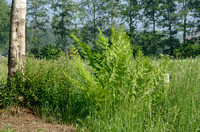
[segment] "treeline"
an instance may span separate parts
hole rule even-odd
[[[130,37],[134,52],[141,50],[147,55],[161,53],[177,56],[198,56],[200,53],[200,48],[197,34],[200,29],[200,0],[28,0],[26,36],[26,46],[27,50],[40,58],[43,48],[54,47],[53,51],[49,48],[48,52],[57,52],[59,48],[65,51],[73,42],[70,36],[72,32],[80,38],[84,42],[92,46],[94,50],[97,48],[96,43],[98,31],[99,27],[107,37],[110,37],[112,27],[117,28],[122,26]],[[0,34],[0,43],[1,47],[7,43],[9,28],[8,30],[9,19],[7,15],[1,15],[0,28],[1,29]],[[0,5],[4,10],[0,9],[0,12],[4,12],[6,14],[10,13],[4,0],[1,0]],[[177,38],[177,34],[182,34],[180,39]],[[194,38],[191,40],[186,40],[189,39]],[[4,51],[6,52],[6,47]]]

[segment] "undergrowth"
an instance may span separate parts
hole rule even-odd
[[[122,131],[126,130],[129,131],[136,127],[140,127],[144,130],[150,129],[154,122],[155,115],[159,112],[159,108],[167,99],[168,94],[169,86],[165,81],[165,77],[169,69],[168,57],[162,58],[157,64],[153,64],[148,58],[143,56],[144,55],[140,52],[137,53],[134,60],[129,38],[126,34],[122,29],[116,30],[112,29],[111,44],[110,46],[108,42],[108,38],[105,38],[101,32],[101,30],[96,44],[99,49],[96,51],[92,51],[89,46],[79,40],[76,36],[72,35],[78,46],[85,58],[87,58],[89,61],[90,70],[84,67],[84,63],[76,49],[74,51],[75,55],[73,56],[74,60],[72,64],[75,69],[85,83],[84,85],[75,78],[73,78],[69,75],[65,74],[66,78],[71,81],[74,86],[78,86],[86,93],[88,98],[93,102],[94,107],[91,115],[89,115],[85,121],[87,125],[85,129],[92,129],[100,131]],[[144,122],[148,122],[144,128],[143,123],[139,125],[136,121],[141,118],[144,119]],[[145,114],[141,115],[139,111],[143,111]]]
[[[116,30],[112,29],[112,38],[108,39],[100,32],[96,43],[98,50],[93,52],[87,44],[81,42],[74,34],[72,36],[77,44],[72,46],[73,52],[71,61],[68,56],[61,57],[57,60],[39,60],[29,56],[26,60],[25,73],[24,77],[19,73],[16,78],[12,81],[11,85],[8,89],[6,84],[0,86],[1,91],[0,98],[1,105],[5,106],[9,104],[18,103],[38,111],[42,116],[50,121],[55,121],[64,123],[73,122],[80,130],[87,131],[197,131],[200,127],[200,74],[200,59],[172,60],[165,56],[155,60],[145,57],[140,51],[133,57],[132,49],[129,38],[122,29]],[[21,102],[17,98],[22,96],[25,100]],[[168,84],[168,75],[171,75],[170,79]],[[80,53],[85,59],[80,58]]]
[[[57,60],[39,60],[32,57],[27,57],[26,62],[25,70],[26,72],[24,78],[19,72],[11,81],[10,88],[6,84],[1,87],[1,92],[0,96],[2,100],[0,98],[0,104],[4,106],[13,105],[11,104],[17,103],[26,107],[28,107],[40,113],[44,117],[51,117],[47,118],[49,122],[54,121],[70,121],[75,120],[79,118],[84,118],[89,112],[90,103],[82,90],[81,90],[75,86],[72,86],[70,82],[66,80],[62,70],[63,69],[64,71],[72,76],[79,78],[79,76],[74,72],[72,67],[68,63],[69,60],[65,57],[62,57]],[[23,97],[23,102],[18,99],[19,97]]]

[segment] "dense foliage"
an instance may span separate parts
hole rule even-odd
[[[8,84],[6,80],[7,70],[6,61],[4,57],[0,60],[0,108],[15,104],[28,107],[39,113],[42,117],[51,121],[55,121],[65,123],[74,123],[81,131],[134,131],[153,131],[198,131],[200,127],[200,114],[198,110],[200,109],[200,88],[200,61],[198,57],[200,53],[200,48],[198,32],[199,32],[199,0],[178,0],[174,1],[170,0],[99,0],[55,0],[37,0],[39,1],[28,0],[26,35],[26,47],[30,54],[27,56],[25,66],[25,76],[21,73],[17,73],[15,78],[12,78]],[[6,53],[8,41],[9,23],[9,5],[3,0],[0,3],[0,43],[0,52]],[[191,57],[196,59],[176,60],[170,60],[167,55],[160,55],[159,58],[149,58],[148,55],[156,55],[162,53],[182,58]],[[176,37],[180,30],[183,33],[182,44]],[[63,53],[71,43],[70,55]],[[51,10],[47,14],[47,8]],[[23,97],[23,101],[18,99]],[[119,28],[121,26],[126,29]],[[190,35],[193,37],[186,37]]]
[[[45,120],[69,123],[72,122],[81,130],[86,131],[132,131],[134,127],[134,131],[165,131],[169,130],[180,131],[196,131],[199,127],[200,117],[198,109],[200,109],[199,100],[200,91],[199,87],[200,83],[200,78],[199,73],[200,63],[199,59],[173,60],[169,60],[166,56],[162,56],[158,59],[152,59],[145,57],[139,52],[133,57],[131,46],[129,38],[122,29],[118,30],[112,29],[112,34],[110,40],[100,32],[97,39],[98,51],[92,50],[86,43],[82,42],[74,35],[73,36],[76,42],[74,49],[73,59],[71,60],[66,56],[61,57],[56,60],[47,60],[45,59],[39,60],[29,56],[26,60],[26,64],[25,68],[26,72],[24,77],[19,73],[15,79],[8,85],[2,81],[0,83],[0,107],[11,105],[17,103],[30,108],[40,113]],[[1,69],[7,64],[4,57],[0,63]],[[81,59],[79,53],[85,56],[85,60]],[[168,73],[172,78],[168,83]],[[24,101],[20,101],[18,97],[23,97]],[[6,73],[5,66],[1,73]],[[6,74],[1,74],[5,79]]]
[[[183,44],[178,47],[175,52],[177,56],[177,57],[181,57],[185,58],[186,57],[191,57],[196,58],[194,57],[200,56],[200,45],[199,40],[200,38],[192,38],[194,39],[188,40]]]
[[[200,17],[199,19],[199,10],[200,0],[161,0],[163,1],[155,0],[78,0],[37,0],[38,1],[28,0],[27,5],[26,46],[26,50],[34,52],[37,56],[41,58],[39,53],[41,48],[52,43],[66,52],[70,44],[74,43],[70,36],[72,32],[79,37],[81,41],[85,42],[90,45],[95,49],[98,47],[96,43],[98,31],[99,27],[105,35],[110,38],[111,36],[111,27],[118,28],[123,26],[131,40],[131,45],[133,45],[134,54],[140,49],[145,55],[167,54],[173,56],[177,56],[177,49],[182,41],[183,45],[187,44],[187,39],[192,37],[195,38],[199,37],[198,34]],[[9,27],[9,5],[3,0],[1,3],[2,14],[0,19],[3,23],[0,24],[0,36],[2,36],[1,43],[1,50],[6,54],[8,50],[7,49]],[[183,53],[186,54],[190,55],[190,53]],[[192,45],[195,43],[189,43]],[[186,52],[189,50],[183,50]]]
[[[31,49],[30,54],[34,55],[34,57],[44,59],[44,58],[48,60],[49,59],[57,59],[64,54],[64,53],[60,47],[59,49],[56,45],[52,44],[48,44],[50,45],[47,45],[43,47],[41,48],[43,49],[33,48]]]
[[[5,0],[1,0],[0,3],[0,15],[1,13],[0,18],[0,57],[2,53],[4,55],[8,52],[5,50],[8,50],[9,36],[9,31],[10,27],[9,29],[10,21],[10,10],[9,10],[10,8]]]

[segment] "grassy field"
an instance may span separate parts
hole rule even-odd
[[[143,56],[141,50],[133,57],[131,46],[129,38],[122,29],[116,30],[112,29],[111,47],[108,42],[108,38],[104,37],[100,31],[98,38],[97,45],[104,50],[92,51],[89,46],[79,40],[76,36],[72,36],[76,42],[86,59],[83,60],[77,49],[72,47],[74,53],[71,60],[66,56],[62,56],[57,60],[41,60],[30,57],[26,57],[25,76],[19,72],[15,78],[10,81],[9,85],[0,84],[0,107],[16,104],[16,103],[30,108],[50,122],[57,122],[67,124],[73,124],[81,131],[107,131],[114,132],[151,131],[187,131],[200,131],[200,59],[176,59],[170,60],[168,56],[161,56],[154,59]],[[1,78],[5,78],[6,74],[6,70],[2,70]],[[1,63],[2,69],[6,69],[6,62],[4,59],[4,63]],[[19,97],[23,97],[24,101],[20,102]]]
[[[149,97],[143,100],[132,99],[128,98],[118,102],[114,108],[112,104],[105,107],[94,109],[89,98],[84,93],[84,92],[77,87],[72,85],[70,81],[66,79],[63,73],[63,69],[68,75],[70,74],[81,81],[83,81],[80,76],[76,73],[68,63],[68,60],[64,58],[57,60],[38,60],[31,58],[27,58],[26,74],[27,78],[26,87],[21,87],[22,91],[15,91],[15,96],[19,96],[23,90],[26,100],[31,107],[36,106],[43,117],[51,121],[74,123],[80,130],[95,131],[198,131],[200,128],[200,59],[169,60],[169,62],[172,66],[169,71],[170,79],[170,83],[166,86],[169,90],[165,98],[159,98],[163,101],[154,105],[149,102]],[[4,58],[0,64],[1,79],[5,80],[7,72],[6,59]],[[159,63],[160,60],[154,60],[153,62]]]
[[[103,130],[110,131],[199,131],[200,129],[200,68],[200,59],[185,59],[183,60],[170,60],[173,62],[173,66],[169,72],[171,77],[169,85],[169,92],[163,103],[158,105],[151,109],[145,106],[146,101],[133,104],[125,103],[120,104],[118,108],[116,109],[114,114],[110,114],[102,112],[89,120],[85,125],[85,127],[95,131],[105,131]],[[132,106],[129,105],[136,105]]]

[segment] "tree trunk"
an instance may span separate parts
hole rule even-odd
[[[64,23],[65,25],[64,20],[65,15],[64,12],[64,5],[65,7],[63,0],[62,2],[62,10],[61,8],[62,14],[61,18],[62,24],[61,22],[62,26],[61,24],[62,28],[62,29],[61,33],[62,31],[61,35],[61,39],[62,43],[61,41],[62,44],[62,48],[64,52],[65,50],[65,41],[64,43],[65,32]]]
[[[187,21],[187,15],[188,11],[187,13],[185,12],[184,11],[184,15],[183,18],[184,16],[183,20],[184,18],[183,22],[184,20],[183,25],[183,43],[185,43],[186,39],[186,35]],[[187,7],[187,1],[185,0],[183,2],[183,9],[187,11],[188,10]]]
[[[183,43],[185,43],[186,39],[186,31],[187,19],[187,15],[184,15],[184,22],[183,27],[184,25],[183,34]]]
[[[172,34],[172,28],[171,17],[170,10],[168,7],[167,11],[168,19],[168,27],[169,35],[170,45],[169,43],[170,49],[170,53],[168,54],[173,55],[174,45],[171,40],[172,40],[173,35]],[[169,7],[169,4],[168,5]]]
[[[156,30],[156,22],[155,13],[155,9],[153,6],[153,15],[152,13],[153,21],[152,19],[153,23],[153,37],[151,41],[152,45],[152,53],[155,54],[156,52],[156,34],[155,36]]]
[[[153,7],[153,36],[155,36],[156,24],[156,23],[155,20],[156,22],[155,17],[155,9]]]
[[[93,1],[93,40],[94,46],[96,49],[96,1]]]
[[[0,47],[0,62],[1,60],[2,56],[1,49],[1,45]]]
[[[37,14],[37,8],[38,8],[36,4],[34,8],[36,9],[34,16],[34,29],[33,27],[34,31],[34,36],[33,34],[34,42],[34,47],[35,49],[39,49],[38,43],[37,32],[38,34],[37,27],[37,21],[38,23]]]
[[[129,16],[129,30],[131,34],[131,38],[132,36],[132,31],[133,33],[132,27],[133,23],[132,18],[132,13],[131,8],[132,10],[132,4],[130,0],[129,5],[129,9],[130,7],[129,11],[130,9]]]
[[[25,31],[26,13],[26,0],[13,0],[12,3],[12,7],[10,23],[11,23],[10,32],[10,40],[9,47],[8,66],[8,80],[12,77],[14,76],[18,69],[22,70],[23,73],[23,67],[22,69],[25,59]]]

